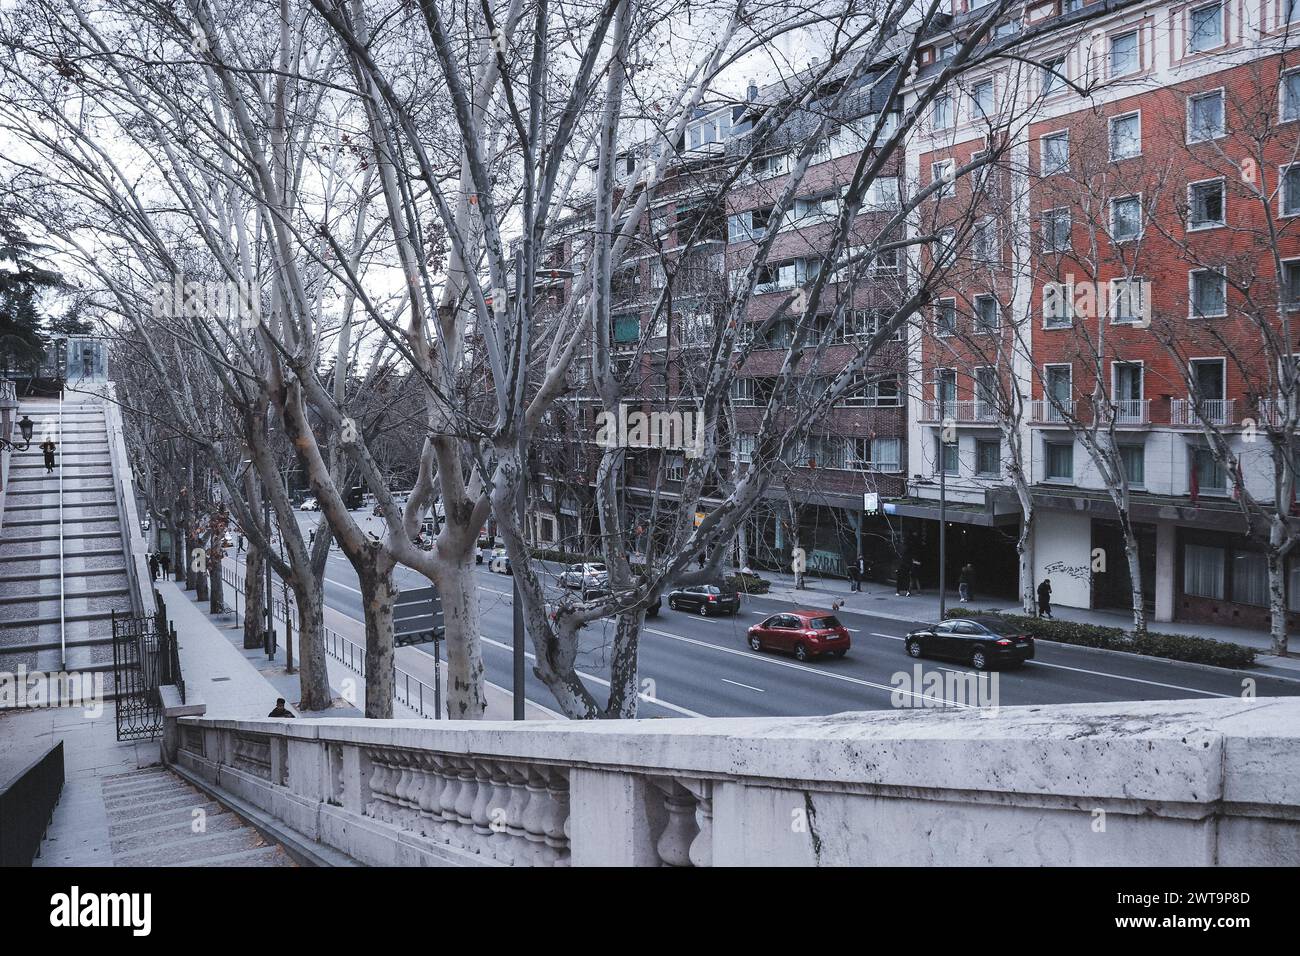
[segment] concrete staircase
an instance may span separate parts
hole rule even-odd
[[[80,800],[67,794],[59,804],[35,866],[296,866],[292,858],[277,844],[266,841],[256,829],[174,773],[162,767],[150,767],[100,777]]]
[[[131,603],[103,406],[93,399],[78,403],[64,402],[61,428],[58,401],[24,401],[18,411],[36,421],[35,437],[29,449],[13,452],[0,539],[0,670],[13,671],[22,666],[31,671],[110,671],[112,667],[111,611],[130,613]],[[48,430],[58,444],[55,472],[47,474],[39,444]]]

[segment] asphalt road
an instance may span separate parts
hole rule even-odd
[[[641,638],[640,665],[643,695],[640,716],[784,716],[825,714],[856,710],[935,705],[936,689],[916,681],[915,662],[905,655],[902,639],[911,624],[841,609],[839,616],[852,633],[853,647],[844,659],[825,658],[803,663],[781,654],[751,652],[745,644],[745,629],[777,611],[793,609],[786,601],[747,596],[735,617],[704,618],[664,607],[657,619],[647,619]],[[1039,642],[1036,660],[1019,669],[996,673],[996,685],[985,685],[983,693],[997,695],[989,702],[1005,706],[1035,704],[1241,696],[1249,678],[1256,696],[1300,695],[1300,682],[1277,679],[1258,672],[1239,672]],[[489,680],[506,688],[511,684],[512,579],[479,567],[485,663]],[[578,667],[596,698],[604,700],[612,622],[600,622],[584,630]],[[324,597],[328,606],[361,620],[361,593],[352,567],[337,549],[329,556]],[[969,695],[968,667],[924,659],[921,672],[950,682],[936,695],[956,705],[979,703]],[[548,690],[533,676],[529,667],[526,696],[545,706],[554,706]],[[426,587],[428,582],[416,573],[399,567],[396,578],[401,588]]]

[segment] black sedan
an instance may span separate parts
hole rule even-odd
[[[905,639],[905,650],[912,658],[933,657],[966,663],[978,671],[1005,664],[1018,665],[1034,658],[1034,641],[1032,637],[1013,628],[996,618],[981,617],[977,618],[954,618],[910,632]]]
[[[738,592],[725,592],[715,585],[695,585],[672,590],[668,596],[668,606],[672,609],[697,613],[701,616],[708,616],[715,613],[736,614],[740,607],[740,597]]]

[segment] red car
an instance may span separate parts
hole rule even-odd
[[[800,661],[827,654],[842,658],[851,646],[849,631],[833,614],[816,610],[798,610],[779,613],[748,629],[748,643],[751,649],[758,651],[768,648],[791,653]]]

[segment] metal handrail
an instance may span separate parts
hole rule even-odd
[[[58,463],[59,474],[58,481],[59,543],[59,595],[61,671],[67,671],[66,642],[66,624],[64,563],[65,559],[64,534],[64,449],[63,420],[63,395],[60,391],[58,403],[58,424],[57,428],[58,440],[57,446],[59,458]]]
[[[394,700],[415,711],[424,719],[441,719],[441,688],[435,688],[394,664]],[[325,646],[326,654],[360,676],[365,677],[366,650],[364,646],[343,636],[327,626],[321,625],[326,639]],[[300,619],[295,606],[272,597],[273,617],[292,625],[297,633],[301,634]],[[222,579],[247,601],[244,585],[245,577],[222,562]],[[428,689],[431,699],[435,705],[435,712],[431,716],[424,711],[425,701],[424,693]],[[412,683],[417,691],[416,703],[412,703]],[[399,686],[405,690],[405,700],[397,692]],[[435,661],[439,647],[435,641]],[[292,622],[288,616],[291,612],[293,616]]]

